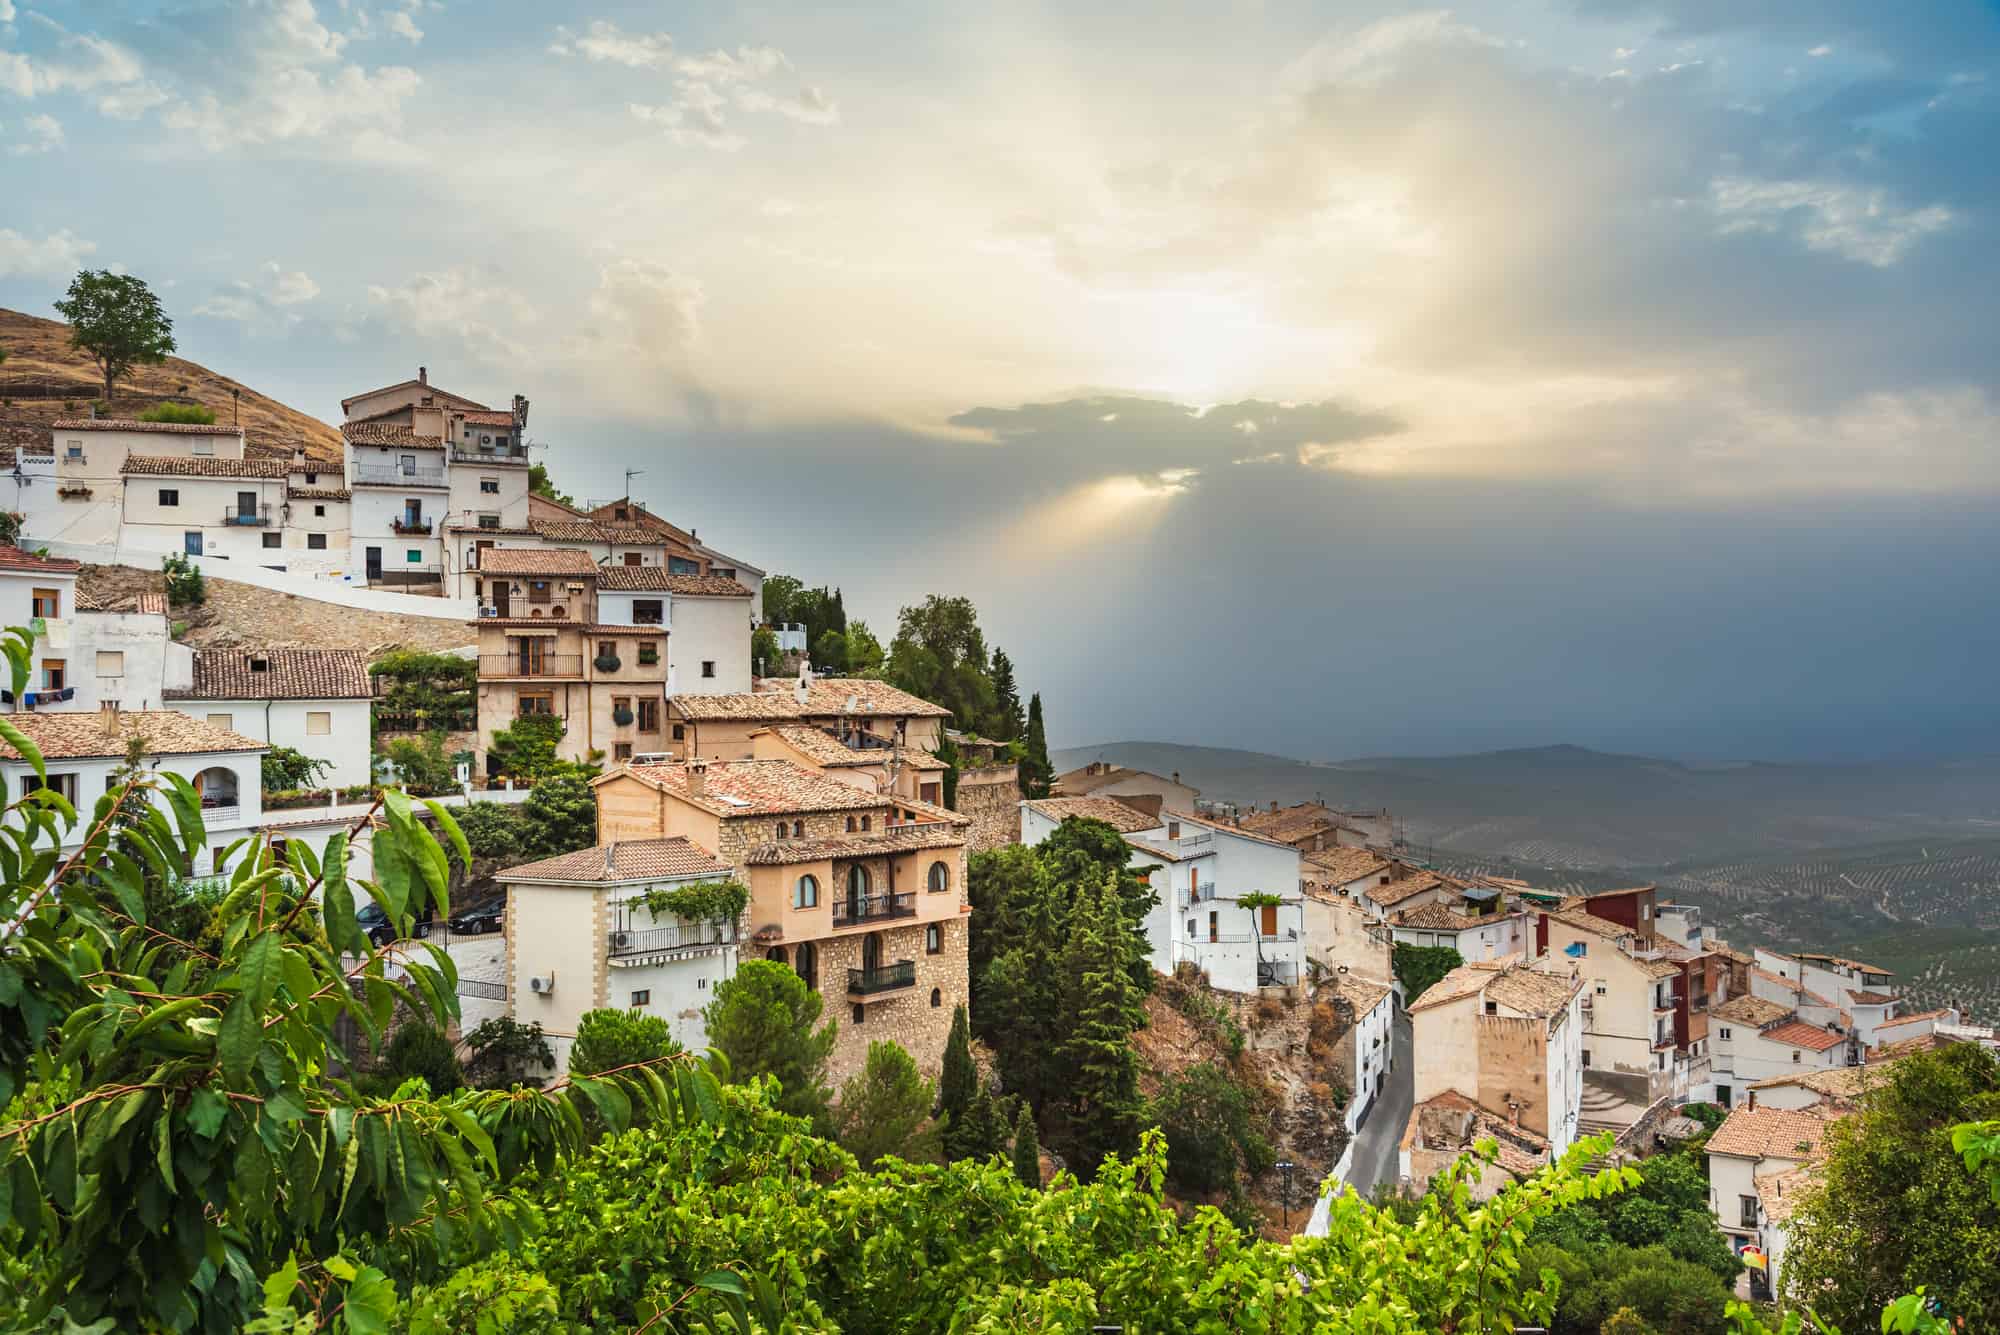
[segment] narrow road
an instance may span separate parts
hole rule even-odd
[[[1381,1183],[1395,1183],[1398,1176],[1398,1147],[1413,1105],[1413,1060],[1410,1022],[1406,1014],[1399,1012],[1392,1025],[1394,1059],[1383,1089],[1357,1135],[1350,1183],[1363,1197],[1371,1197]]]

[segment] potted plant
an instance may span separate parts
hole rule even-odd
[[[634,720],[634,713],[630,708],[621,706],[614,709],[612,717],[615,725],[622,727],[631,725]]]
[[[597,670],[603,672],[617,672],[622,665],[621,660],[614,654],[599,654],[594,660],[594,664]]]

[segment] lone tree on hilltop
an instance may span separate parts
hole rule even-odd
[[[105,398],[112,399],[116,381],[140,364],[160,364],[176,349],[171,320],[149,286],[138,277],[102,270],[84,270],[74,278],[65,297],[53,305],[71,326],[71,346],[89,354],[102,372]]]

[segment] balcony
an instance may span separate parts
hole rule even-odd
[[[366,578],[369,585],[388,587],[440,583],[442,579],[442,566],[435,563],[406,563],[397,565],[367,569]]]
[[[203,798],[201,815],[204,825],[211,830],[227,828],[240,824],[242,820],[242,811],[236,799],[218,800]]]
[[[392,520],[390,527],[395,534],[409,536],[429,536],[433,531],[435,523],[432,519],[420,516],[405,515]]]
[[[354,468],[353,485],[401,487],[426,487],[442,489],[446,487],[445,473],[442,468],[431,469],[425,468],[404,469],[396,466],[374,466],[358,464]]]
[[[543,654],[531,656],[516,654],[481,654],[479,661],[479,673],[482,678],[518,677],[523,678],[579,677],[582,673],[582,654]]]
[[[240,506],[226,510],[221,522],[225,526],[265,527],[270,525],[272,521],[270,505],[264,505],[247,511]]]
[[[529,459],[526,446],[518,445],[487,447],[454,443],[450,451],[453,462],[474,464],[487,463],[499,465],[525,465]]]
[[[848,995],[852,998],[867,1000],[879,998],[916,987],[916,980],[914,960],[906,959],[873,968],[848,968]]]
[[[916,914],[914,892],[861,896],[841,896],[834,899],[832,907],[832,926],[838,927],[903,918],[913,918]]]
[[[634,957],[722,945],[735,940],[736,933],[734,923],[707,923],[692,927],[678,926],[638,930],[613,930],[608,935],[608,953],[613,962]]]

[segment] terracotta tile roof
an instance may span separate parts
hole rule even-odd
[[[1361,893],[1383,908],[1391,908],[1421,893],[1454,886],[1457,884],[1433,871],[1418,871],[1400,879],[1393,880],[1387,885],[1371,885],[1362,888]]]
[[[351,444],[433,449],[444,449],[447,443],[442,436],[418,435],[410,425],[367,421],[345,423],[341,428],[344,438]]]
[[[1623,951],[1647,975],[1655,979],[1677,977],[1681,971],[1679,963],[1669,959],[1645,959]]]
[[[111,607],[98,595],[80,587],[76,591],[74,599],[75,610],[79,612],[107,612]],[[0,565],[0,569],[6,569],[5,565]]]
[[[564,631],[587,633],[591,628],[590,623],[572,620],[562,616],[544,617],[483,617],[464,623],[471,626],[510,629],[525,629],[544,630],[553,633]],[[652,628],[655,634],[664,634],[663,628]]]
[[[1890,994],[1868,991],[1854,991],[1849,994],[1850,1005],[1861,1006],[1875,1006],[1892,1004],[1898,999]]]
[[[74,574],[80,570],[81,562],[74,560],[40,556],[24,551],[17,546],[0,545],[0,570],[56,574]]]
[[[521,576],[568,576],[591,578],[599,574],[599,567],[588,553],[569,549],[494,546],[480,553],[478,573],[482,575]]]
[[[449,400],[451,404],[474,410],[489,410],[486,405],[431,384],[426,380],[419,378],[394,383],[345,398],[341,402],[344,413],[348,405],[365,398],[406,388],[420,389],[437,401]],[[410,408],[412,404],[400,404],[383,411],[387,412],[404,411]]]
[[[464,412],[458,415],[468,424],[482,426],[511,427],[516,423],[512,411],[492,411],[478,410]]]
[[[728,693],[707,695],[677,695],[669,701],[670,712],[690,721],[767,721],[774,722],[796,720],[801,716],[799,707],[790,696],[771,693]]]
[[[1154,779],[1166,784],[1174,784],[1174,780],[1143,770],[1107,764],[1097,773],[1092,774],[1088,765],[1056,777],[1055,785],[1064,796],[1082,796],[1109,784],[1128,779]]]
[[[1852,1102],[1870,1087],[1888,1080],[1887,1066],[1892,1065],[1895,1058],[1863,1066],[1852,1066],[1808,1071],[1771,1077],[1753,1082],[1749,1087],[1754,1090],[1789,1087],[1806,1089],[1832,1100]]]
[[[1765,1038],[1779,1044],[1804,1048],[1819,1052],[1827,1051],[1848,1041],[1846,1035],[1831,1032],[1822,1027],[1798,1020],[1794,1020],[1763,1032]]]
[[[1168,814],[1177,819],[1236,837],[1292,851],[1291,845],[1237,826],[1233,823],[1204,816],[1198,813],[1181,810],[1168,809]]]
[[[141,592],[134,597],[132,611],[141,614],[167,615],[170,607],[166,595],[161,592]]]
[[[206,456],[157,456],[129,455],[121,465],[120,474],[131,476],[201,476],[231,478],[286,478],[292,470],[289,462],[275,459],[235,459]]]
[[[327,501],[336,501],[345,502],[351,500],[351,491],[341,488],[294,486],[288,486],[287,492],[288,498],[296,500]]]
[[[1242,827],[1288,843],[1330,830],[1345,829],[1357,834],[1364,833],[1342,819],[1342,813],[1318,803],[1299,803],[1276,812],[1264,811],[1253,812],[1242,816]]]
[[[1811,1110],[1790,1110],[1763,1106],[1752,1108],[1744,1104],[1733,1109],[1707,1142],[1707,1152],[1754,1159],[1781,1158],[1802,1161],[1816,1157],[1829,1124],[1826,1118]]]
[[[58,419],[51,424],[51,431],[73,432],[106,431],[136,432],[206,436],[244,436],[242,427],[216,424],[149,422],[132,419],[99,419]]]
[[[146,711],[124,711],[116,716],[116,726],[107,730],[105,713],[98,711],[51,714],[15,712],[8,720],[38,746],[46,759],[123,758],[129,736],[143,735],[147,755],[174,755],[263,750],[269,745],[171,709]],[[19,753],[0,741],[0,759],[20,760]]]
[[[1781,1224],[1787,1221],[1803,1197],[1819,1181],[1819,1165],[1803,1164],[1783,1171],[1755,1176],[1755,1189],[1766,1218]]]
[[[631,840],[598,845],[502,870],[495,877],[500,880],[545,880],[599,883],[614,881],[701,876],[731,876],[732,868],[684,837]]]
[[[849,748],[824,730],[804,724],[782,724],[751,734],[755,736],[767,734],[778,737],[813,763],[822,767],[853,767],[887,763],[895,753],[888,750],[859,750]]]
[[[600,588],[617,591],[661,591],[681,596],[750,597],[750,590],[734,580],[719,576],[672,574],[663,566],[630,566],[613,564],[600,567]]]
[[[1803,961],[1810,961],[1820,964],[1840,965],[1858,972],[1876,973],[1894,977],[1893,971],[1863,962],[1844,957],[1799,951],[1793,958]]]
[[[1213,846],[1206,846],[1188,854],[1183,854],[1164,841],[1156,841],[1141,834],[1127,833],[1122,836],[1128,845],[1139,852],[1172,863],[1190,860],[1213,853]]]
[[[1386,983],[1379,983],[1350,974],[1334,974],[1325,982],[1321,984],[1321,990],[1331,989],[1352,1005],[1358,1018],[1367,1014],[1393,993],[1393,989]]]
[[[1918,1022],[1928,1021],[1932,1022],[1943,1021],[1949,1022],[1948,1018],[1954,1013],[1948,1009],[1934,1009],[1934,1010],[1897,1015],[1876,1026],[1878,1032]]]
[[[1529,1015],[1552,1020],[1565,1012],[1570,1000],[1582,989],[1580,980],[1544,973],[1530,968],[1517,966],[1505,970],[1484,989],[1484,997]]]
[[[1323,883],[1336,886],[1345,885],[1391,865],[1387,859],[1369,849],[1343,847],[1302,854],[1302,868],[1308,879],[1320,879]]]
[[[445,526],[447,531],[467,533],[478,533],[490,535],[519,536],[534,536],[535,530],[525,527],[486,526],[475,523],[450,523]]]
[[[1123,835],[1161,827],[1164,823],[1162,818],[1148,814],[1112,798],[1063,797],[1030,800],[1024,805],[1044,816],[1058,822],[1071,817],[1100,821],[1111,825]]]
[[[1633,929],[1591,913],[1585,909],[1565,907],[1550,911],[1546,915],[1584,932],[1614,940],[1623,937],[1635,935]]]
[[[884,681],[858,678],[815,678],[810,685],[801,715],[808,718],[841,716],[882,715],[893,717],[950,717],[949,710],[900,689]],[[795,683],[786,680],[766,678],[766,682],[778,681],[778,689],[790,699]],[[851,709],[848,703],[850,697],[855,701]]]
[[[870,793],[786,760],[749,760],[709,763],[702,796],[689,794],[686,765],[624,765],[592,782],[600,784],[624,775],[673,795],[707,812],[728,818],[850,810],[878,811],[893,805],[907,805],[902,798]]]
[[[1744,994],[1712,1007],[1710,1013],[1712,1017],[1759,1028],[1776,1022],[1793,1013],[1790,1008],[1754,995]]]
[[[1407,1009],[1412,1012],[1459,1000],[1477,994],[1487,986],[1504,966],[1497,961],[1475,961],[1456,968],[1439,980],[1409,1004]]]
[[[372,684],[362,652],[354,650],[320,650],[280,648],[264,650],[221,649],[193,651],[193,684],[188,688],[165,691],[165,698],[195,700],[277,700],[366,699],[372,695]]]
[[[559,520],[537,519],[530,517],[529,528],[542,537],[558,541],[602,542],[607,540],[599,526],[589,520]]]
[[[895,853],[961,847],[965,842],[965,832],[956,826],[942,823],[923,823],[885,829],[877,833],[767,842],[751,850],[745,857],[746,864],[767,866],[796,864],[836,858],[871,857]]]
[[[1392,913],[1388,919],[1392,925],[1423,930],[1460,931],[1494,924],[1516,915],[1514,910],[1501,910],[1479,916],[1471,916],[1460,913],[1448,905],[1433,902]]]
[[[1894,1060],[1900,1057],[1944,1047],[1959,1040],[1933,1030],[1906,1038],[1876,1045],[1868,1050],[1867,1059],[1870,1066]]]

